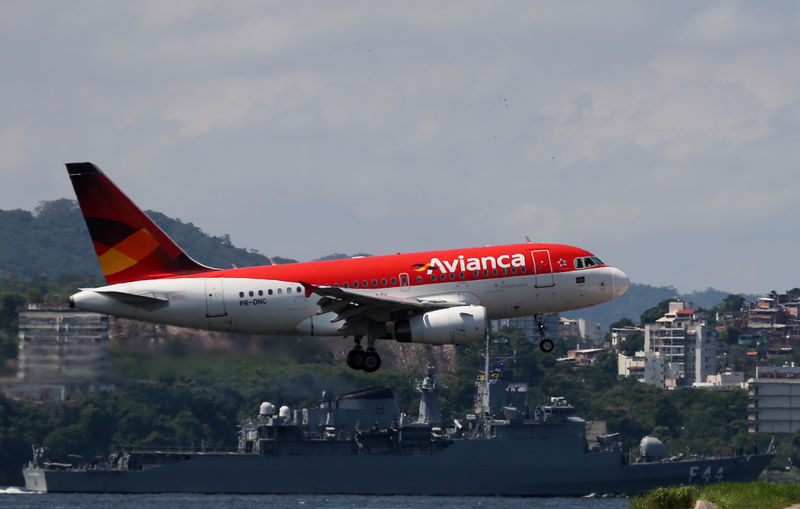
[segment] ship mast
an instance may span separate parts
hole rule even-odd
[[[484,376],[482,388],[483,388],[481,399],[481,409],[482,419],[484,424],[483,429],[485,437],[489,439],[490,431],[490,382],[489,368],[490,362],[490,348],[491,324],[487,329],[484,357]]]
[[[487,331],[484,353],[481,354],[484,360],[483,373],[483,380],[481,388],[481,399],[480,406],[481,418],[483,425],[483,433],[485,438],[491,438],[492,434],[492,430],[493,418],[491,414],[491,391],[490,386],[494,379],[490,371],[490,366],[494,360],[498,360],[498,367],[505,366],[504,361],[515,359],[515,352],[509,355],[498,355],[496,351],[494,357],[489,344],[493,342],[499,344],[508,342],[508,338],[498,338],[494,340],[491,339],[491,321]]]

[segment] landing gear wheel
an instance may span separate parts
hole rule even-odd
[[[554,343],[552,340],[548,339],[542,339],[539,344],[540,350],[546,353],[547,353],[551,352],[554,348]]]
[[[372,351],[368,351],[364,354],[362,370],[369,373],[377,371],[381,365],[381,359],[377,352]]]
[[[367,354],[361,349],[357,348],[353,348],[347,355],[346,361],[348,366],[352,369],[356,370],[360,370],[365,369],[365,359]],[[377,363],[380,364],[380,361]]]

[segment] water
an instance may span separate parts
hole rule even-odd
[[[418,496],[282,495],[213,495],[179,494],[126,495],[118,494],[44,494],[25,492],[15,488],[0,489],[0,508],[25,508],[60,509],[64,508],[101,509],[111,508],[116,509],[168,508],[216,509],[222,507],[229,509],[264,507],[272,509],[304,509],[308,508],[347,509],[355,507],[361,509],[423,509],[427,508],[446,509],[505,509],[528,508],[557,509],[627,509],[629,505],[627,498],[524,498],[502,497],[440,497]]]

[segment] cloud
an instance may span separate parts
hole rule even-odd
[[[40,200],[72,195],[61,164],[73,160],[94,160],[140,205],[188,220],[217,235],[229,233],[236,244],[273,254],[309,260],[333,251],[381,253],[512,242],[524,237],[582,245],[633,273],[638,281],[673,285],[684,290],[711,287],[758,292],[759,278],[769,290],[799,275],[791,261],[800,248],[794,216],[800,76],[796,61],[800,18],[793,4],[592,2],[539,4],[512,1],[492,7],[481,3],[227,3],[211,1],[113,3],[95,2],[4,3],[0,7],[0,43],[11,49],[0,56],[5,73],[0,83],[0,146],[5,154],[3,208],[33,208]],[[756,256],[764,244],[780,246],[774,262],[740,281],[740,260]],[[741,240],[758,237],[758,246]]]

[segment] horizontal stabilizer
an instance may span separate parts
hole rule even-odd
[[[169,299],[164,296],[156,294],[155,292],[141,293],[132,293],[113,290],[93,290],[96,292],[114,299],[120,302],[132,305],[143,305],[147,304],[151,305],[156,304],[167,304]]]

